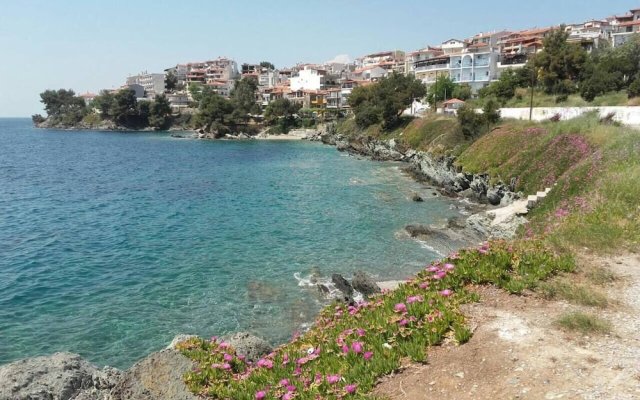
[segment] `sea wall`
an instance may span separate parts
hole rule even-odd
[[[613,119],[616,121],[626,125],[640,125],[640,106],[605,106],[601,107],[533,107],[532,119],[535,121],[542,121],[547,120],[559,114],[561,120],[566,120],[571,119],[592,111],[598,112],[601,118],[613,114]],[[502,118],[507,118],[523,120],[529,120],[530,108],[500,108]]]

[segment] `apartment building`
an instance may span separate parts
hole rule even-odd
[[[628,41],[634,34],[640,33],[640,9],[631,9],[628,14],[613,17],[611,21],[612,28],[611,37],[611,42],[613,47],[617,47],[622,45]]]
[[[293,76],[289,79],[291,91],[307,90],[320,90],[325,88],[326,71],[309,65],[306,65],[303,69],[299,70],[296,76]]]
[[[144,90],[144,97],[148,97],[152,98],[159,95],[163,94],[165,90],[165,73],[149,73],[145,71],[137,75],[129,76],[126,80],[126,85],[140,85]]]
[[[221,57],[214,60],[199,62],[194,62],[186,64],[187,69],[186,78],[186,83],[196,83],[203,84],[210,83],[221,80],[233,80],[238,78],[239,74],[238,68],[235,61],[224,57]]]
[[[553,31],[554,27],[547,27],[545,28],[538,28],[519,31],[508,34],[502,37],[498,42],[500,57],[497,67],[500,73],[507,68],[519,68],[524,66],[531,56],[539,52],[543,49],[543,40]]]

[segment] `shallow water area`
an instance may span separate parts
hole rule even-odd
[[[152,351],[162,348],[179,332],[209,336],[247,329],[277,344],[289,338],[293,332],[311,322],[323,301],[315,286],[299,282],[311,276],[326,277],[336,272],[348,276],[360,268],[383,280],[408,277],[439,255],[427,247],[396,233],[411,223],[438,223],[456,214],[449,199],[431,196],[431,191],[400,173],[398,164],[372,162],[347,156],[328,146],[302,141],[203,141],[173,138],[167,133],[78,132],[34,129],[28,119],[0,119],[0,363],[58,351],[76,352],[97,364],[125,368]],[[412,192],[424,193],[424,203],[411,202]]]

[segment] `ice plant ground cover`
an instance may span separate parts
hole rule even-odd
[[[458,307],[464,303],[478,300],[471,289],[477,284],[493,284],[515,294],[533,288],[541,281],[557,273],[574,270],[574,262],[571,256],[554,253],[538,241],[500,242],[490,242],[477,249],[464,250],[441,261],[428,266],[411,280],[394,291],[388,292],[353,306],[334,304],[323,310],[309,331],[277,349],[266,357],[251,364],[236,355],[232,347],[214,338],[210,340],[194,339],[178,344],[182,353],[197,362],[197,368],[185,376],[185,381],[192,391],[206,397],[216,399],[320,399],[365,398],[373,388],[377,379],[398,369],[405,360],[425,363],[429,346],[437,345],[449,337],[463,344],[472,336]]]

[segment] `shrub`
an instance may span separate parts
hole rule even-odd
[[[628,88],[627,91],[629,99],[630,98],[632,98],[640,96],[640,75],[638,75],[631,83]]]
[[[471,139],[480,136],[484,129],[485,125],[485,120],[482,115],[476,113],[474,109],[466,105],[464,105],[458,109],[457,113],[457,117],[462,135],[467,139]]]
[[[609,322],[599,318],[597,316],[580,312],[572,312],[562,315],[556,322],[557,325],[569,331],[576,331],[583,334],[608,334],[611,330],[611,325]]]

